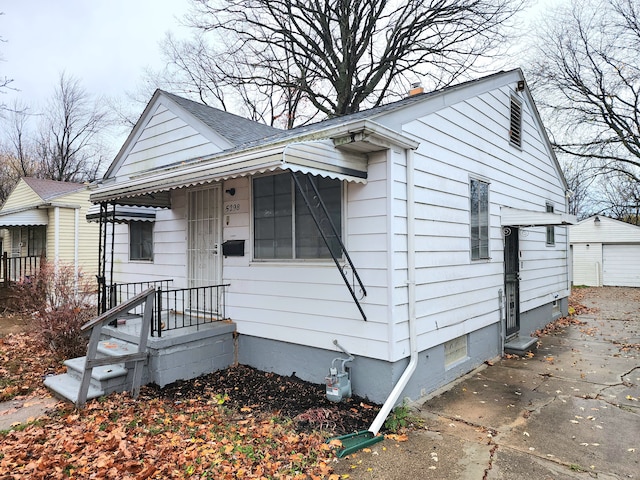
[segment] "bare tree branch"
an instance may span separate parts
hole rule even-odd
[[[168,59],[168,82],[186,94],[190,90],[203,102],[229,109],[238,101],[242,103],[246,113],[269,124],[283,122],[285,127],[303,124],[318,113],[329,117],[355,112],[364,106],[375,106],[392,96],[404,95],[411,83],[422,79],[434,88],[448,84],[472,71],[478,60],[496,54],[505,41],[508,22],[523,5],[523,0],[191,0],[193,9],[185,21],[199,33],[191,40],[180,42],[168,38],[164,45],[164,52]]]

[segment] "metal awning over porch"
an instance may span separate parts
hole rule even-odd
[[[133,177],[125,181],[103,186],[90,196],[93,203],[112,202],[122,205],[169,207],[169,196],[163,193],[173,189],[199,185],[240,177],[275,171],[292,171],[333,178],[346,181],[365,183],[367,176],[367,160],[365,155],[340,151],[336,149],[330,140],[294,143],[239,154],[218,156],[211,159],[169,166]]]
[[[524,227],[573,225],[577,222],[577,216],[564,213],[542,212],[521,209],[517,209],[503,206],[501,209],[501,226]]]
[[[367,120],[357,120],[322,130],[298,133],[276,139],[272,143],[244,146],[221,152],[213,156],[164,166],[135,174],[126,179],[108,179],[91,195],[90,200],[95,203],[110,202],[125,205],[170,207],[170,190],[215,182],[233,178],[277,171],[288,171],[327,177],[350,182],[367,183],[368,154],[387,149],[394,145],[411,149],[417,148],[417,142],[374,122]]]
[[[0,212],[0,228],[31,226],[40,226],[48,224],[48,214],[47,209],[41,209],[32,206],[32,207],[6,212]]]

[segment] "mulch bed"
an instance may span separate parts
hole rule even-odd
[[[148,394],[178,402],[199,398],[214,398],[229,409],[276,415],[293,421],[298,431],[325,430],[339,435],[368,429],[380,407],[362,398],[355,396],[337,403],[327,400],[324,386],[307,382],[293,376],[283,376],[258,370],[247,366],[240,365],[202,376],[192,380],[175,382],[162,388],[155,386],[146,386]]]

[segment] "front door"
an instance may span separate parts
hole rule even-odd
[[[505,277],[506,309],[506,337],[508,338],[518,333],[520,326],[519,291],[519,231],[517,227],[504,227],[503,231],[505,240],[504,263]]]
[[[190,288],[211,286],[221,284],[221,269],[219,251],[221,236],[220,186],[204,189],[189,192],[188,216],[188,276]],[[209,305],[210,301],[202,299],[199,309],[209,311],[215,306]]]

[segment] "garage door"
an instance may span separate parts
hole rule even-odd
[[[640,287],[640,245],[603,245],[603,284],[606,286],[625,286]]]

